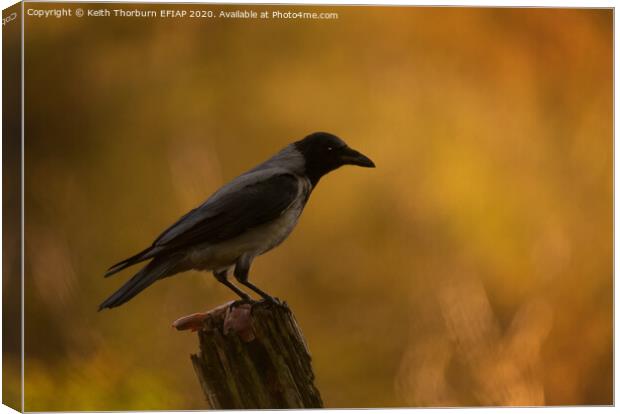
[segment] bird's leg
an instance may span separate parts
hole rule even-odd
[[[249,295],[248,295],[233,284],[227,279],[228,270],[226,269],[220,271],[213,271],[213,274],[217,280],[221,283],[225,285],[233,291],[245,301],[250,302],[252,301]]]
[[[280,303],[277,299],[268,294],[253,284],[248,280],[249,270],[253,257],[248,255],[242,255],[237,261],[235,266],[234,275],[237,280],[242,284],[246,286],[258,294],[264,299],[272,303]]]
[[[239,281],[241,283],[249,288],[258,294],[264,299],[270,302],[278,304],[280,303],[278,299],[268,294],[247,280],[243,281]]]

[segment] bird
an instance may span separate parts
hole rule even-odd
[[[151,260],[99,306],[99,311],[120,306],[157,281],[182,272],[193,270],[212,272],[216,280],[229,288],[244,301],[252,302],[250,296],[229,280],[230,271],[238,283],[252,290],[266,301],[278,303],[276,299],[249,281],[249,271],[254,259],[280,245],[292,232],[311,194],[323,176],[345,165],[374,168],[375,164],[370,158],[351,148],[338,136],[325,132],[314,132],[288,145],[268,159],[224,185],[200,205],[184,215],[157,237],[151,246],[109,268],[104,276],[108,277],[139,263]]]

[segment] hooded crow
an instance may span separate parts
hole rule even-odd
[[[228,280],[228,272],[234,268],[233,274],[237,281],[255,292],[267,301],[275,300],[248,280],[249,270],[253,260],[282,243],[292,231],[312,191],[324,175],[344,165],[355,165],[363,167],[375,167],[374,163],[366,156],[348,147],[346,143],[334,135],[323,132],[317,132],[289,145],[269,159],[223,186],[202,204],[182,217],[159,236],[151,246],[137,254],[112,266],[105,275],[107,277],[135,264],[151,260],[118,290],[100,305],[99,310],[116,307],[126,302],[156,281],[190,269],[212,271],[216,279],[247,301],[251,300],[248,295]]]

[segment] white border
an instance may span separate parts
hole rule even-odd
[[[302,0],[276,1],[264,1],[254,0],[236,1],[212,0],[203,2],[195,1],[153,0],[136,0],[134,1],[108,1],[108,3],[188,3],[211,4],[304,4],[327,5],[367,5],[390,6],[452,6],[475,7],[549,7],[572,8],[615,8],[617,1],[578,1],[574,0],[514,1],[499,1],[477,0],[461,1],[447,0],[439,1],[391,0],[387,1],[383,0],[368,1],[360,0],[315,0],[310,3]],[[572,413],[583,412],[592,410],[596,412],[615,412],[615,407],[539,407],[535,408],[453,408],[441,410],[457,410],[468,413],[528,413],[538,411],[562,413]],[[616,257],[620,254],[620,250],[615,242],[620,232],[616,226],[615,216],[618,208],[615,202],[616,186],[618,176],[615,167],[615,161],[620,153],[615,144],[615,127],[618,114],[615,103],[616,91],[616,85],[615,80],[618,75],[618,68],[616,64],[616,50],[618,43],[618,34],[615,28],[615,15],[614,17],[614,276],[616,272]],[[614,279],[614,402],[619,394],[619,387],[615,377],[617,363],[615,357],[618,351],[618,344],[615,337],[617,316],[616,314],[615,299],[618,295],[618,287]],[[435,412],[439,409],[372,409],[373,412],[388,413],[396,411],[421,413]],[[24,108],[22,99],[22,162],[21,166],[23,178],[24,161],[23,157],[24,153],[23,139],[24,127]],[[18,2],[10,0],[0,0],[2,10]],[[24,281],[22,273],[22,339],[24,334],[23,317],[24,293],[23,286]],[[17,412],[3,405],[0,405],[0,414]],[[142,411],[146,413],[183,413],[188,411]],[[71,0],[60,3],[95,3],[98,1],[79,1]],[[360,410],[332,409],[328,410],[348,413]],[[24,242],[22,237],[21,249],[22,253],[21,264],[23,269]],[[24,403],[23,376],[23,362],[22,365],[22,408]],[[24,75],[23,68],[23,25],[22,28],[22,80]],[[26,2],[43,2],[46,0],[28,0]],[[22,181],[21,195],[23,208],[23,180]],[[22,214],[21,228],[23,233],[24,223]],[[254,410],[245,410],[244,413],[251,412],[259,412]],[[22,98],[25,86],[22,82]],[[24,349],[24,341],[22,341],[22,357]],[[265,410],[261,412],[276,412],[272,410]],[[1,147],[0,149],[0,167],[1,165]],[[3,37],[0,32],[0,42]],[[0,66],[2,61],[0,53]],[[0,202],[2,198],[0,190]],[[0,378],[0,390],[2,384]],[[233,410],[228,412],[238,412]]]

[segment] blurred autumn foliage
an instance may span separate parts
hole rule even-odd
[[[25,382],[26,410],[205,409],[205,404],[187,355],[197,350],[196,337],[175,332],[169,324],[179,316],[212,308],[234,297],[207,274],[192,272],[159,282],[119,309],[97,313],[97,305],[130,275],[129,271],[108,280],[101,277],[108,266],[146,246],[166,227],[229,180],[292,141],[318,129],[335,133],[376,161],[376,171],[344,168],[321,181],[290,240],[254,263],[252,281],[291,304],[312,350],[317,383],[328,407],[612,404],[612,143],[612,10],[521,8],[315,7],[174,5],[178,8],[337,11],[340,19],[327,21],[92,18],[26,18],[25,68],[26,348]],[[122,6],[157,10],[166,6]],[[120,7],[110,3],[83,7]]]

